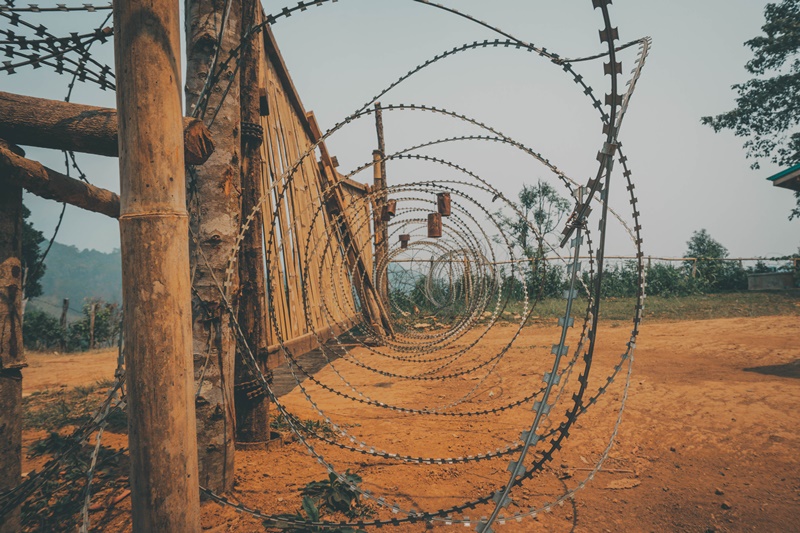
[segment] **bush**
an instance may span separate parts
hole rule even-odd
[[[685,296],[702,293],[700,285],[695,279],[688,275],[686,271],[667,264],[660,264],[656,263],[646,270],[646,294],[667,297]]]
[[[532,269],[526,273],[527,278],[529,297],[535,297],[539,295],[543,298],[558,297],[562,296],[563,292],[567,287],[568,282],[565,278],[565,273],[563,268],[557,265],[550,265],[546,263],[542,263],[538,268]]]
[[[91,306],[96,305],[94,330],[95,342],[95,347],[108,347],[113,346],[117,343],[121,330],[121,311],[119,305],[106,303],[101,300],[91,300],[83,305],[83,317],[78,321],[68,326],[66,333],[61,329],[58,319],[44,312],[32,310],[25,314],[23,322],[23,337],[25,345],[28,349],[39,350],[52,349],[60,346],[62,336],[66,336],[66,351],[71,352],[88,350],[90,346],[91,332]]]
[[[25,313],[23,321],[23,337],[25,348],[33,350],[43,350],[55,347],[59,345],[62,334],[59,320],[43,311],[35,310],[30,310]]]

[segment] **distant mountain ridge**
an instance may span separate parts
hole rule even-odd
[[[63,298],[70,298],[70,319],[76,318],[81,311],[85,300],[93,298],[100,298],[109,303],[122,303],[121,253],[118,249],[108,253],[87,249],[81,250],[74,246],[54,242],[45,260],[46,270],[41,282],[43,290],[43,296],[31,300],[28,304],[29,308],[36,309],[59,316]],[[45,248],[47,243],[42,243]]]

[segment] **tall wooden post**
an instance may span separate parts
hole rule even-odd
[[[213,75],[239,44],[241,36],[241,0],[222,1],[186,0],[187,66],[186,94],[187,112],[202,117],[210,130],[216,146],[215,152],[204,165],[187,174],[188,205],[193,238],[190,256],[193,279],[193,346],[195,379],[202,381],[196,401],[200,484],[219,493],[232,490],[234,478],[235,421],[234,381],[236,341],[225,299],[236,310],[239,288],[238,268],[228,273],[229,259],[238,244],[237,239],[241,225],[240,130],[241,113],[239,76],[235,61],[228,63],[223,73],[214,81]],[[220,51],[215,47],[221,32]],[[202,95],[199,110],[194,107]],[[219,289],[226,291],[224,299]]]
[[[115,1],[115,47],[121,188],[120,228],[122,257],[125,357],[127,376],[131,469],[132,523],[134,532],[199,532],[199,496],[191,366],[191,323],[187,217],[185,196],[179,31],[179,4],[177,0],[144,0],[137,2]]]
[[[382,108],[380,102],[375,102],[374,106],[375,110],[376,129],[378,145],[378,149],[373,152],[374,163],[373,174],[373,185],[375,190],[379,192],[375,200],[377,215],[375,219],[375,266],[380,265],[388,256],[388,226],[387,221],[383,220],[382,215],[388,199],[385,153],[385,145],[382,115]],[[375,282],[376,286],[385,306],[389,305],[388,294],[388,268],[382,269],[383,275],[379,276],[377,270]]]
[[[69,298],[64,298],[62,302],[62,311],[60,319],[60,331],[61,335],[60,344],[60,348],[62,352],[66,352],[67,346],[68,331],[67,326],[67,315],[69,308]]]
[[[17,486],[21,482],[22,406],[22,379],[21,368],[26,366],[23,347],[21,314],[22,306],[22,278],[21,255],[22,227],[22,191],[20,187],[9,184],[0,179],[0,493]],[[15,533],[20,530],[20,510],[16,509],[0,519],[0,533]]]
[[[262,48],[260,33],[249,38],[242,48],[241,77],[242,165],[242,216],[250,216],[262,193],[262,167],[261,146],[264,140],[264,136],[261,124],[259,70],[262,58],[259,52]],[[263,255],[263,225],[260,210],[251,222],[243,240],[239,260],[241,284],[241,295],[239,303],[239,323],[250,349],[257,358],[262,371],[267,371],[266,363],[267,343],[266,336],[265,275]],[[240,443],[267,443],[270,435],[268,398],[246,366],[243,360],[247,355],[237,351],[236,366],[236,440]],[[256,0],[243,0],[242,25],[243,33],[256,24],[260,2]]]
[[[90,323],[89,326],[90,332],[90,337],[89,346],[90,350],[94,350],[96,345],[95,340],[95,333],[96,313],[98,304],[95,302],[91,302],[89,309],[89,319]]]

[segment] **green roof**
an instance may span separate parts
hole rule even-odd
[[[772,182],[774,186],[785,188],[796,191],[800,191],[800,164],[797,164],[774,175],[766,179]]]
[[[800,170],[800,163],[795,165],[776,174],[767,178],[767,180],[772,181],[776,181],[783,177]]]

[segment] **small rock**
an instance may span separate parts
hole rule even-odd
[[[733,507],[727,502],[723,502],[720,507],[724,510],[729,510]]]
[[[724,491],[719,488],[715,489],[715,494],[718,495],[723,495],[724,493]]]

